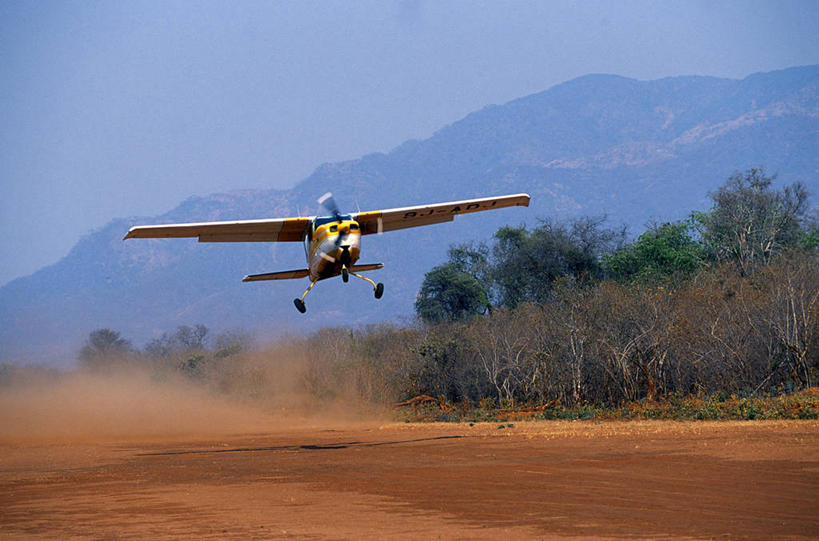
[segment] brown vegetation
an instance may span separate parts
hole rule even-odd
[[[307,339],[311,369],[311,391],[320,397],[334,392],[318,374],[334,374],[333,382],[341,379],[364,400],[380,403],[402,400],[424,394],[456,403],[477,404],[490,397],[501,407],[534,406],[555,401],[563,406],[615,407],[637,401],[653,402],[679,396],[735,395],[742,397],[785,393],[814,385],[819,367],[819,270],[813,255],[793,254],[747,277],[728,264],[701,273],[680,287],[626,285],[607,280],[591,287],[558,291],[550,302],[524,305],[457,322],[409,328],[380,325],[357,331],[322,331]]]
[[[715,404],[789,394],[816,385],[819,366],[819,268],[813,255],[795,252],[747,276],[730,263],[703,271],[679,286],[650,286],[606,281],[583,287],[556,288],[548,302],[497,309],[489,314],[437,325],[375,325],[359,329],[323,329],[307,337],[293,337],[266,348],[252,347],[247,336],[226,334],[209,341],[206,329],[184,328],[138,352],[115,333],[100,334],[122,347],[114,352],[105,344],[83,350],[83,370],[95,375],[134,370],[158,381],[173,381],[270,412],[310,415],[320,411],[384,411],[389,405],[423,395],[447,407],[436,418],[453,420],[509,413],[513,410],[544,407],[539,418],[651,417],[720,418],[715,412],[737,410]],[[819,408],[809,394],[798,407],[782,408],[747,402],[743,415],[725,413],[728,418],[781,417],[816,418]],[[7,390],[31,372],[6,366],[0,376]]]

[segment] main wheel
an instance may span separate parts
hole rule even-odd
[[[299,312],[304,313],[306,312],[306,307],[302,299],[298,298],[294,299],[294,304]]]
[[[383,283],[378,283],[376,286],[374,295],[376,299],[380,299],[382,296],[384,291],[384,287]]]
[[[349,273],[347,268],[345,267],[343,268],[342,269],[342,276],[343,282],[347,283],[349,280]]]

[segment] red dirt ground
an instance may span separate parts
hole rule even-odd
[[[512,427],[489,424],[356,424],[344,426],[271,429],[268,433],[198,436],[149,436],[111,441],[38,442],[0,441],[0,539],[50,538],[131,539],[191,538],[202,539],[490,539],[549,538],[819,539],[819,422],[564,422],[517,423]]]

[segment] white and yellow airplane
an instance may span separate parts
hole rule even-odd
[[[357,264],[360,254],[361,236],[413,227],[453,221],[455,215],[516,206],[529,206],[529,194],[519,194],[349,214],[341,214],[331,194],[327,193],[319,199],[319,203],[330,211],[330,215],[305,217],[138,226],[132,227],[124,238],[167,238],[198,237],[199,242],[304,242],[308,268],[244,276],[244,282],[309,277],[310,285],[301,297],[294,300],[295,307],[303,314],[306,310],[304,299],[317,281],[340,275],[346,283],[350,274],[367,281],[373,286],[376,300],[383,295],[384,285],[357,273],[383,268],[383,264]]]

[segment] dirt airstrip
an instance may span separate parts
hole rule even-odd
[[[441,539],[594,538],[799,539],[819,538],[819,424],[815,421],[781,422],[553,422],[502,424],[408,424],[382,423],[310,424],[237,433],[84,438],[47,441],[41,435],[2,440],[0,451],[0,539],[50,538],[135,539],[187,538],[206,539]]]

